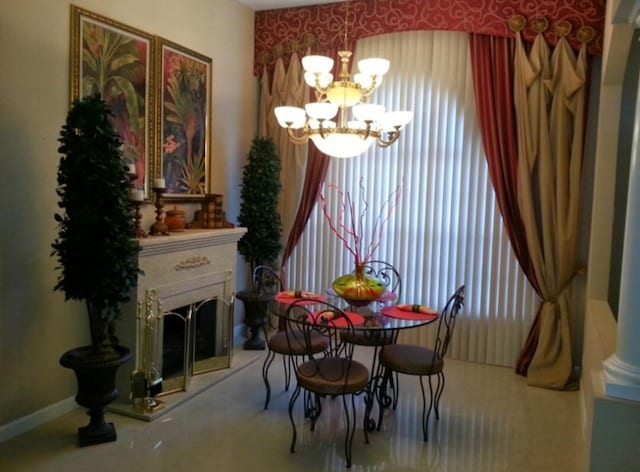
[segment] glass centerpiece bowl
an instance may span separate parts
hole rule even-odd
[[[343,275],[334,280],[332,286],[337,295],[353,306],[365,306],[381,297],[386,289],[380,280],[373,276],[365,273],[364,268],[365,264],[361,262],[356,263],[355,271],[351,273]]]
[[[336,294],[353,306],[365,306],[381,297],[385,292],[386,286],[371,273],[367,272],[366,265],[379,245],[381,232],[383,226],[389,218],[399,199],[400,185],[395,189],[384,203],[378,216],[372,224],[371,231],[373,236],[366,247],[362,251],[364,226],[363,219],[368,207],[368,201],[362,197],[364,190],[361,178],[360,183],[362,210],[357,213],[349,192],[343,191],[334,184],[325,184],[325,189],[336,191],[338,198],[338,216],[335,220],[330,216],[324,190],[320,195],[323,212],[332,232],[340,239],[345,247],[353,256],[355,260],[355,271],[339,277],[333,281],[332,287]]]

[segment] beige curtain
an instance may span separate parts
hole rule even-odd
[[[571,282],[577,271],[577,230],[583,150],[586,62],[586,53],[583,47],[577,59],[564,38],[560,39],[552,54],[542,35],[537,36],[528,55],[523,46],[520,33],[516,33],[515,74],[515,102],[517,118],[519,157],[518,172],[519,204],[537,279],[540,285],[542,301],[534,329],[537,335],[537,343],[528,371],[529,385],[558,389],[568,388],[572,367],[570,321],[571,314],[570,299]]]
[[[276,62],[271,86],[269,86],[269,78],[267,72],[263,72],[261,83],[261,94],[259,123],[258,127],[260,135],[272,137],[279,149],[282,167],[281,175],[282,189],[279,201],[279,210],[283,224],[282,241],[284,249],[296,215],[304,180],[307,146],[294,144],[289,140],[286,129],[279,126],[275,117],[274,108],[282,105],[303,107],[308,100],[308,88],[304,80],[300,59],[295,53],[290,57],[289,67],[285,69],[282,59],[278,58]]]

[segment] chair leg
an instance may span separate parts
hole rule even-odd
[[[371,390],[371,386],[368,386],[364,393],[365,395],[365,411],[363,421],[363,428],[365,440],[365,444],[369,444],[369,438],[368,433],[371,431],[375,431],[376,424],[371,417],[371,412],[373,407],[374,397],[373,391]],[[355,411],[354,394],[352,394],[352,402],[354,406],[354,429],[355,427]]]
[[[351,413],[347,403],[347,395],[342,395],[343,403],[346,419],[345,447],[346,467],[351,468],[351,454],[353,438],[355,433],[356,425],[356,412],[354,395],[350,395],[351,403]],[[368,441],[367,431],[365,427],[365,436]]]
[[[438,379],[435,398],[435,411],[436,419],[439,419],[439,402],[445,386],[445,377],[443,372],[439,372],[437,375]]]
[[[282,356],[283,360],[283,365],[285,376],[285,391],[289,390],[291,374],[291,366],[292,358],[289,356],[284,355]]]
[[[293,408],[296,401],[300,394],[301,389],[299,385],[297,385],[291,396],[289,403],[288,409],[290,420],[292,427],[293,435],[291,444],[290,448],[290,452],[293,453],[295,452],[295,445],[297,437],[297,432],[295,422],[293,416]]]
[[[397,371],[395,371],[390,379],[390,387],[393,393],[393,399],[392,404],[394,412],[397,408],[397,407],[399,392],[399,375]]]
[[[266,358],[263,364],[262,373],[263,378],[265,385],[266,391],[266,395],[264,407],[265,411],[267,409],[270,401],[271,392],[270,385],[268,379],[268,372],[271,365],[275,357],[275,352],[269,350]]]
[[[319,394],[314,394],[306,390],[305,391],[303,396],[304,402],[304,413],[305,417],[311,421],[311,426],[310,430],[314,431],[316,422],[320,415],[322,410],[322,406]]]
[[[382,367],[378,360],[379,352],[378,346],[375,346],[373,358],[370,371],[371,378],[370,379],[369,385],[365,392],[365,412],[363,426],[367,432],[376,430],[376,423],[371,416],[373,409],[373,405],[376,400],[379,406],[379,410],[381,410],[382,401],[380,395],[381,381],[383,373]]]
[[[423,412],[422,416],[423,422],[423,439],[426,443],[428,440],[428,434],[429,418],[434,402],[434,395],[431,376],[428,376],[430,399],[428,409],[426,403],[426,398],[423,380],[423,376],[420,376],[419,379],[423,397]]]
[[[387,390],[393,382],[393,373],[389,368],[385,368],[380,380],[380,387],[376,386],[377,395],[378,399],[378,407],[379,409],[378,414],[377,431],[380,431],[382,422],[384,409],[388,407],[392,402],[392,401],[387,392]]]

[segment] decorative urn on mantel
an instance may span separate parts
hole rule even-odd
[[[172,209],[166,211],[165,222],[168,228],[169,232],[182,232],[185,230],[186,222],[185,215],[185,211],[177,208],[175,205]]]

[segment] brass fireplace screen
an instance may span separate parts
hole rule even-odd
[[[142,317],[141,321],[144,325],[141,359],[147,390],[145,396],[161,396],[180,391],[187,391],[189,382],[192,376],[230,367],[232,345],[231,340],[231,312],[230,305],[220,297],[213,297],[166,311],[164,311],[156,300],[157,310],[149,310],[150,316]]]

